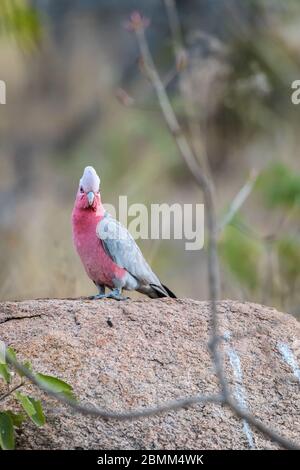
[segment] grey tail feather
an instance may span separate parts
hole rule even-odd
[[[173,298],[177,298],[175,294],[166,286],[162,284],[161,286],[156,285],[154,284],[150,284],[150,285],[152,288],[157,294],[159,298],[168,297]]]

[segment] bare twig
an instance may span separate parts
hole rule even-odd
[[[135,420],[189,407],[198,404],[205,404],[212,403],[229,406],[236,415],[246,420],[257,428],[260,432],[286,449],[300,449],[298,445],[282,437],[272,430],[268,428],[249,413],[241,408],[235,401],[230,398],[225,400],[223,395],[198,395],[190,397],[181,398],[164,403],[155,407],[148,407],[122,412],[115,412],[106,410],[95,406],[85,405],[72,400],[61,394],[55,392],[48,387],[43,383],[28,369],[9,354],[6,354],[6,359],[9,364],[14,367],[16,371],[20,372],[34,384],[47,394],[63,404],[69,406],[75,411],[81,414],[91,416],[105,420],[115,420],[120,421]]]
[[[187,91],[187,87],[180,87],[183,99],[186,117],[190,134],[192,138],[192,144],[202,168],[207,177],[212,180],[211,177],[210,168],[205,147],[202,137],[202,131],[200,123],[200,118],[194,108],[194,104],[189,93]],[[166,10],[173,42],[174,53],[176,61],[176,67],[179,72],[183,72],[184,76],[190,76],[190,71],[188,67],[188,54],[184,42],[179,18],[175,0],[164,0]]]
[[[96,406],[85,405],[71,399],[60,393],[55,392],[49,387],[39,380],[36,375],[19,362],[8,353],[6,353],[6,360],[17,372],[21,373],[29,379],[34,384],[47,394],[51,396],[63,404],[71,406],[76,411],[84,415],[88,415],[104,419],[109,419],[123,421],[128,420],[132,420],[155,415],[166,412],[187,407],[198,404],[216,403],[221,404],[223,403],[223,396],[215,394],[209,395],[198,395],[181,398],[174,400],[152,407],[148,407],[122,412],[115,412],[102,409]]]
[[[0,397],[0,401],[2,401],[6,399],[8,397],[14,392],[23,386],[24,386],[24,382],[22,379],[22,381],[11,389],[6,393],[1,396]]]
[[[218,328],[217,308],[216,303],[219,298],[220,290],[220,284],[219,265],[217,249],[218,233],[214,203],[214,193],[213,182],[203,173],[191,148],[180,126],[165,89],[154,64],[145,36],[144,28],[137,28],[136,34],[140,50],[143,60],[144,66],[156,92],[163,115],[171,133],[174,138],[180,153],[195,180],[202,190],[207,213],[206,217],[209,236],[208,255],[208,269],[211,309],[211,333],[210,348],[217,374],[219,378],[222,390],[225,396],[227,395],[227,382],[223,370],[221,357],[218,350],[220,339]]]
[[[227,212],[222,219],[219,225],[219,232],[221,232],[233,219],[237,213],[243,205],[251,193],[255,185],[257,179],[257,175],[256,171],[252,171],[248,179],[244,185],[240,190],[231,203]]]
[[[135,31],[137,36],[139,47],[150,78],[156,91],[159,102],[164,116],[170,130],[175,139],[180,152],[181,156],[187,165],[192,175],[202,190],[206,209],[207,230],[209,234],[208,253],[208,272],[211,307],[211,336],[209,345],[218,378],[225,398],[228,394],[227,380],[223,371],[222,358],[218,348],[219,347],[220,337],[218,330],[218,320],[217,307],[216,303],[220,295],[220,273],[217,248],[218,238],[218,231],[215,211],[214,198],[214,186],[206,156],[201,148],[200,156],[202,161],[202,169],[199,163],[180,126],[166,92],[162,85],[161,81],[153,60],[146,40],[144,28],[139,28]],[[180,51],[185,51],[182,36],[179,18],[175,0],[165,0],[165,4],[174,45],[175,56],[177,62]],[[193,135],[194,128],[191,130]]]
[[[220,291],[219,268],[219,264],[217,247],[218,239],[218,228],[214,202],[214,187],[211,178],[203,173],[191,148],[179,124],[165,89],[164,88],[152,58],[145,35],[144,27],[135,29],[140,50],[147,73],[154,87],[163,115],[171,133],[176,141],[181,156],[187,165],[194,178],[202,190],[206,207],[206,214],[207,228],[209,237],[208,252],[208,266],[209,284],[211,308],[211,337],[209,342],[209,346],[217,375],[221,386],[221,391],[224,403],[238,416],[244,419],[265,435],[285,448],[290,449],[300,448],[299,446],[289,440],[282,437],[277,433],[260,422],[250,413],[239,406],[230,394],[226,376],[223,367],[223,358],[219,348],[220,339],[218,322],[217,303]],[[231,219],[251,192],[254,181],[249,181],[248,185],[240,191],[231,208],[230,215]],[[173,1],[171,6],[176,7]]]
[[[175,1],[176,0],[164,0],[165,5],[172,36],[174,43],[174,48],[181,48],[183,43],[181,31],[180,23],[176,6]]]
[[[264,435],[273,441],[277,443],[282,447],[289,450],[300,450],[300,445],[282,436],[278,433],[255,418],[253,414],[242,408],[229,396],[227,399],[225,404],[229,406],[232,411],[240,418],[245,420],[259,431]]]

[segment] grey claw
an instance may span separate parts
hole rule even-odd
[[[119,301],[124,301],[129,299],[129,297],[123,297],[125,296],[111,294],[110,296],[110,294],[106,297],[112,299]]]
[[[104,294],[96,294],[98,295],[89,296],[88,299],[91,300],[95,300],[102,299],[106,297],[108,297]]]
[[[100,294],[100,293],[96,295],[88,297],[91,300],[96,300],[105,298],[109,299],[113,299],[118,301],[122,301],[130,299],[129,297],[122,296],[121,292],[119,290],[115,289],[110,292],[106,294]]]

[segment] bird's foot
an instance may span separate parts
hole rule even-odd
[[[92,296],[89,297],[89,300],[94,300],[103,299],[105,298],[112,299],[120,301],[129,299],[129,297],[122,296],[121,291],[118,289],[113,289],[112,291],[106,294],[102,294],[100,293],[96,295]]]
[[[120,301],[127,300],[129,299],[129,297],[123,296],[120,289],[113,289],[113,290],[105,296],[108,298],[109,298]]]
[[[106,298],[108,294],[96,294],[98,295],[89,296],[88,299],[90,300],[94,300]]]

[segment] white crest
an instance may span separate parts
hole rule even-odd
[[[99,191],[100,181],[100,179],[95,170],[92,166],[87,166],[84,170],[83,176],[80,180],[80,185],[86,193],[92,191],[95,193]]]

